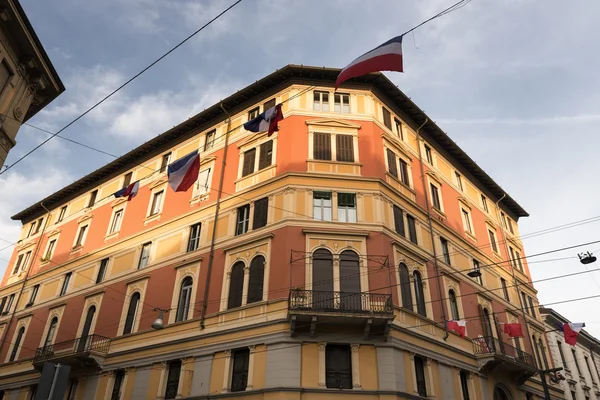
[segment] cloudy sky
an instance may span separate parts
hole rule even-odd
[[[438,123],[461,147],[532,215],[519,221],[522,235],[596,217],[586,223],[524,238],[528,255],[600,239],[600,192],[597,179],[600,163],[595,156],[600,144],[597,128],[600,121],[600,81],[597,77],[600,40],[597,30],[600,3],[590,0],[571,2],[544,0],[544,8],[535,0],[474,0],[465,7],[431,23],[404,38],[405,74],[391,73],[387,75]],[[404,31],[452,4],[455,0],[369,0],[246,0],[99,108],[65,131],[63,135],[118,156],[276,69],[290,63],[340,68],[363,52]],[[99,3],[81,0],[58,0],[51,2],[20,0],[68,90],[29,122],[54,132],[224,9],[232,0],[105,0]],[[20,227],[9,216],[113,159],[56,138],[0,178],[0,248],[17,240]],[[600,294],[600,273],[591,273],[535,284],[542,304]],[[576,259],[577,251],[600,251],[600,243],[572,250],[529,259],[533,280],[586,270]],[[575,322],[588,322],[588,330],[600,338],[600,319],[585,311],[600,308],[600,298],[550,306]],[[6,164],[13,162],[48,135],[24,126]],[[0,270],[4,269],[13,249],[0,251]]]

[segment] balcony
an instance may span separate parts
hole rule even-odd
[[[509,344],[503,342],[491,336],[483,337],[482,336],[472,339],[474,352],[478,360],[480,370],[485,370],[489,372],[496,370],[500,370],[515,378],[519,384],[523,383],[538,371],[533,356]]]
[[[317,291],[297,289],[292,289],[288,301],[288,314],[290,318],[292,335],[301,331],[308,330],[311,336],[315,336],[317,325],[325,328],[332,325],[361,326],[364,330],[365,339],[371,334],[382,334],[387,337],[389,330],[389,324],[394,318],[394,311],[391,294],[361,292],[357,293],[333,291]]]
[[[110,339],[98,335],[92,334],[92,335],[58,343],[37,349],[33,361],[34,367],[41,368],[45,362],[51,362],[69,365],[75,369],[99,369],[103,364],[104,358],[108,352],[110,347]]]

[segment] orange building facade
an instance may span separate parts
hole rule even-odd
[[[446,399],[532,399],[543,395],[537,371],[536,350],[530,345],[546,338],[516,222],[528,214],[389,80],[379,73],[355,79],[334,93],[335,69],[286,66],[17,214],[24,228],[0,287],[0,389],[9,399],[29,399],[35,391],[44,361],[72,366],[67,399],[193,399],[226,398],[321,399],[352,395],[359,399],[425,398]],[[199,179],[187,192],[173,192],[167,182],[166,165],[198,149],[201,162]],[[272,137],[245,131],[242,124],[279,102],[285,117]],[[139,179],[140,191],[130,202],[111,194]],[[525,336],[514,340],[502,332],[502,323],[521,322]],[[447,320],[466,320],[465,338],[445,329]],[[164,330],[150,327],[162,311]],[[564,396],[559,386],[549,386],[554,398]]]

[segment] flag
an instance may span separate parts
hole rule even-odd
[[[390,40],[371,50],[354,60],[341,71],[337,78],[335,86],[336,89],[345,81],[351,78],[361,76],[369,73],[383,71],[392,71],[403,72],[402,39],[401,35]]]
[[[580,330],[585,327],[585,323],[564,323],[563,327],[565,342],[572,346],[575,346],[577,342],[576,338]]]
[[[511,337],[523,337],[522,327],[520,323],[508,323],[504,324],[504,333],[506,333]]]
[[[465,337],[466,325],[467,321],[465,320],[451,320],[447,322],[447,326],[448,330],[450,330],[458,334],[463,338]]]
[[[175,192],[187,191],[194,184],[198,177],[200,164],[200,158],[197,150],[175,161],[169,165],[167,169],[168,183]]]
[[[283,115],[281,109],[281,103],[275,106],[258,115],[258,116],[249,121],[244,124],[244,128],[249,131],[254,132],[268,132],[268,136],[270,136],[275,132],[279,130],[278,123],[279,121],[283,120]]]
[[[126,187],[121,189],[118,191],[114,193],[115,198],[126,197],[128,197],[127,202],[137,195],[139,188],[139,181],[135,181],[137,182],[132,183]]]

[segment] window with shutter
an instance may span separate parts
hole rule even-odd
[[[326,221],[331,221],[332,213],[331,214],[332,206],[332,192],[322,192],[314,191],[313,194],[313,215],[314,219]]]
[[[325,349],[326,371],[326,388],[345,389],[352,389],[352,375],[351,352],[350,346],[344,345],[327,344]]]
[[[413,274],[414,289],[415,295],[415,299],[417,307],[417,313],[425,317],[427,316],[426,314],[425,299],[424,295],[423,284],[421,275],[418,271],[414,271]]]
[[[450,265],[450,258],[449,245],[448,241],[444,238],[440,236],[440,241],[443,259],[443,260],[446,264]]]
[[[273,108],[276,104],[276,100],[274,97],[263,104],[263,113],[271,108]]]
[[[175,399],[177,395],[178,390],[178,386],[180,378],[181,365],[181,361],[170,361],[169,366],[164,399]]]
[[[189,312],[191,300],[192,289],[193,285],[193,281],[191,277],[186,277],[183,281],[181,287],[180,292],[176,314],[176,322],[183,321],[187,320]]]
[[[389,173],[396,178],[398,178],[398,173],[395,153],[391,150],[390,149],[386,149],[387,156],[388,170]]]
[[[400,283],[402,302],[402,307],[408,309],[412,311],[413,309],[412,296],[410,282],[410,278],[408,268],[406,264],[401,262],[399,265],[399,271]]]
[[[328,310],[334,310],[334,299],[333,292],[334,288],[333,267],[333,257],[332,253],[325,249],[321,248],[314,251],[312,258],[312,274],[313,282],[312,286],[313,294],[312,303],[313,309]]]
[[[449,296],[450,306],[451,316],[452,320],[459,320],[460,318],[457,300],[457,298],[455,293],[453,289],[449,290]]]
[[[236,308],[242,306],[242,300],[244,277],[244,268],[245,266],[243,262],[239,261],[233,265],[230,274],[230,282],[228,302],[228,309]]]
[[[274,141],[270,140],[261,144],[260,147],[259,164],[258,169],[261,170],[271,165],[272,163],[272,158],[273,142]]]
[[[336,160],[343,162],[354,162],[353,136],[349,135],[342,135],[338,134],[336,137]]]
[[[392,130],[391,115],[389,111],[384,107],[382,107],[383,120],[384,124],[388,129]]]
[[[505,279],[504,278],[500,278],[501,282],[502,290],[503,288],[503,293],[505,300],[510,301],[509,294],[507,287],[507,284]]]
[[[252,174],[254,171],[255,159],[256,153],[256,149],[254,148],[245,152],[244,155],[243,165],[242,172],[242,177]]]
[[[256,107],[252,109],[248,112],[248,121],[249,121],[257,117],[260,113],[260,108],[258,107]]]
[[[420,396],[425,397],[427,396],[427,387],[425,375],[424,362],[423,358],[419,356],[415,356],[414,358],[415,374],[417,387],[417,391]]]
[[[249,349],[240,349],[232,351],[233,364],[232,371],[231,392],[245,391],[247,386],[249,365]]]
[[[138,265],[138,269],[140,269],[146,267],[148,263],[150,255],[151,243],[145,243],[142,247],[140,258]]]
[[[126,188],[131,182],[132,176],[132,172],[130,172],[126,174],[125,173],[124,180],[123,188]]]
[[[263,299],[264,272],[265,260],[263,256],[257,256],[252,259],[250,266],[248,287],[247,304],[255,302],[262,301]]]
[[[358,255],[354,251],[346,250],[340,254],[339,263],[339,272],[340,292],[344,293],[340,297],[340,309],[349,310],[357,311],[362,309],[362,304],[360,278],[360,260]]]
[[[170,162],[171,154],[171,152],[164,154],[161,161],[160,173],[162,173],[166,171],[168,166]]]
[[[187,250],[189,252],[194,251],[198,249],[201,230],[201,223],[197,223],[190,226],[190,229]]]
[[[402,183],[408,186],[410,186],[410,182],[408,170],[408,165],[403,159],[399,158],[400,172],[400,179]]]
[[[204,195],[205,193],[209,192],[210,182],[211,177],[210,172],[211,174],[211,168],[207,168],[207,169],[200,171],[199,174],[197,181],[197,192],[196,192],[198,196]]]
[[[212,130],[212,131],[206,133],[205,137],[204,150],[205,151],[209,150],[210,149],[214,146],[215,137],[216,133],[216,130]]]
[[[329,110],[329,98],[328,100],[329,93],[327,92],[323,92],[315,91],[313,97],[313,110],[316,111],[321,111],[328,112]]]
[[[25,327],[21,327],[18,332],[16,339],[14,342],[13,348],[9,359],[9,363],[15,361],[18,352],[21,346],[21,344],[25,331]]]
[[[409,236],[409,240],[415,244],[418,244],[418,241],[416,229],[416,221],[415,217],[412,216],[407,214],[406,218],[407,220],[408,230]]]
[[[257,229],[266,226],[267,222],[268,212],[268,198],[266,197],[256,201],[254,204],[254,208],[253,223],[252,230]]]
[[[394,205],[393,208],[395,231],[399,234],[403,236],[405,236],[405,229],[404,224],[403,211],[398,206]]]
[[[128,334],[132,332],[139,303],[140,299],[140,294],[136,292],[131,297],[126,319],[124,327],[123,334]]]
[[[96,281],[96,283],[101,283],[104,279],[109,260],[109,258],[106,258],[101,260],[100,265],[97,276]]]
[[[248,231],[249,225],[250,209],[249,205],[245,205],[238,208],[237,213],[236,231],[236,235],[244,234]]]
[[[88,204],[88,208],[93,206],[95,204],[98,192],[98,190],[95,190],[91,192],[90,197]],[[129,180],[131,180],[131,173],[130,173],[125,176],[129,176]],[[129,185],[129,184],[130,183],[126,184]]]
[[[403,130],[401,121],[397,119],[394,119],[396,130],[397,134],[400,139],[400,140],[404,140]]]
[[[2,314],[4,310],[5,304],[6,306],[7,296],[4,296],[0,301],[0,314]]]
[[[441,204],[439,194],[439,190],[437,186],[436,186],[432,183],[430,183],[431,199],[433,207],[439,210],[441,210]]]
[[[338,220],[341,222],[357,222],[357,216],[356,195],[353,193],[338,193]]]
[[[468,373],[465,371],[461,370],[459,374],[460,375],[461,389],[463,396],[463,400],[470,400],[470,397],[468,383]]]
[[[314,133],[313,138],[313,147],[314,145],[313,154],[313,158],[316,160],[331,160],[331,138],[329,133]]]
[[[111,400],[120,400],[121,398],[121,391],[122,385],[125,375],[124,370],[121,370],[121,369],[116,371],[114,380],[113,389],[111,393]]]

